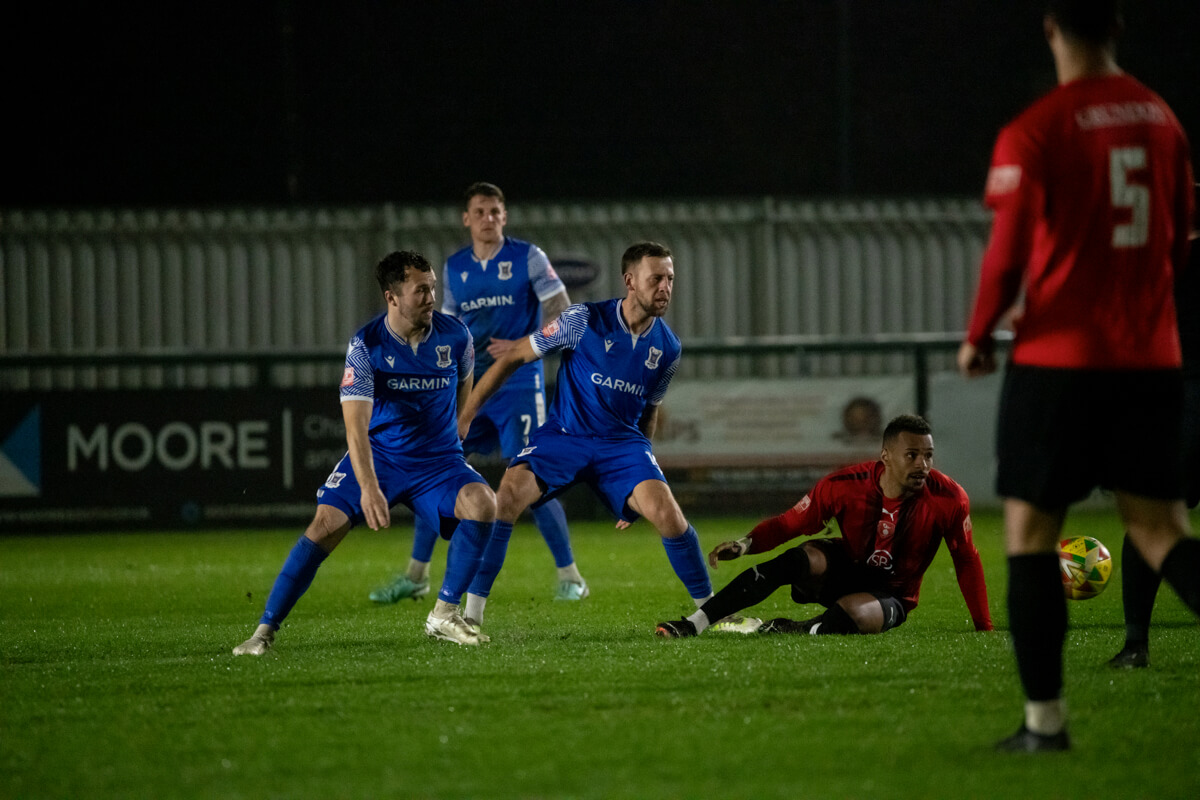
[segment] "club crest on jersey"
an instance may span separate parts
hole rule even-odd
[[[498,262],[498,278],[502,280],[507,280],[512,278],[513,274],[512,272],[513,262],[509,261]]]
[[[436,347],[437,357],[438,355],[437,367],[442,368],[449,367],[451,364],[450,352],[451,354],[451,345],[442,345]]]
[[[649,354],[647,359],[644,363],[647,368],[652,369],[658,369],[659,361],[663,353],[663,351],[652,346],[649,349]]]

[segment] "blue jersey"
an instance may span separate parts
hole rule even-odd
[[[534,350],[539,356],[562,351],[555,396],[545,425],[572,435],[612,438],[645,438],[638,425],[647,404],[660,404],[677,367],[681,352],[680,341],[661,318],[656,318],[645,332],[636,336],[628,328],[620,312],[621,299],[572,305],[545,329],[529,336]]]
[[[457,391],[460,383],[472,374],[474,355],[472,339],[465,325],[453,317],[435,311],[429,331],[415,349],[393,332],[382,313],[361,328],[350,341],[341,388],[341,400],[368,400],[374,402],[368,430],[374,445],[402,458],[422,458],[463,452],[457,431]]]
[[[541,326],[541,302],[565,289],[544,252],[535,245],[506,236],[500,250],[488,261],[477,260],[470,245],[449,256],[443,268],[443,312],[459,317],[469,328],[477,350],[475,369],[476,381],[495,360],[485,351],[492,338],[516,340],[527,336]],[[543,388],[543,368],[539,361],[520,367],[506,383],[506,387]]]

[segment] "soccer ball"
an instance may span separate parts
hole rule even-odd
[[[1088,536],[1076,536],[1061,541],[1058,548],[1060,570],[1065,596],[1072,600],[1086,600],[1097,596],[1105,589],[1112,572],[1113,565],[1109,551],[1099,540]]]

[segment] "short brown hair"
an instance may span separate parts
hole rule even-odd
[[[478,196],[493,197],[497,199],[502,205],[506,203],[504,194],[500,188],[494,184],[486,182],[476,182],[467,187],[463,195],[462,203],[464,211],[468,208],[473,197]]]
[[[644,258],[648,257],[663,258],[670,258],[672,254],[671,250],[664,245],[651,241],[642,241],[634,244],[627,248],[622,257],[622,275],[626,274]]]

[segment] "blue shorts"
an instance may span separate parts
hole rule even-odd
[[[636,485],[646,480],[667,481],[655,459],[649,441],[644,439],[601,439],[569,435],[551,427],[543,427],[530,436],[529,444],[510,463],[510,468],[519,464],[527,464],[534,474],[546,487],[546,491],[534,506],[538,506],[579,482],[588,484],[615,517],[632,522],[639,517],[626,503]]]
[[[544,390],[530,386],[509,389],[503,388],[483,405],[474,419],[463,445],[466,454],[490,454],[498,448],[502,457],[511,459],[527,445],[530,435],[545,423],[546,407]]]
[[[383,453],[373,445],[374,465],[381,489],[390,507],[399,502],[407,506],[425,523],[438,530],[444,539],[450,539],[458,523],[454,511],[459,491],[469,483],[487,483],[458,453],[420,459],[397,458]],[[346,513],[353,527],[364,521],[361,505],[361,489],[347,453],[334,469],[322,487],[317,490],[318,503],[332,506]]]

